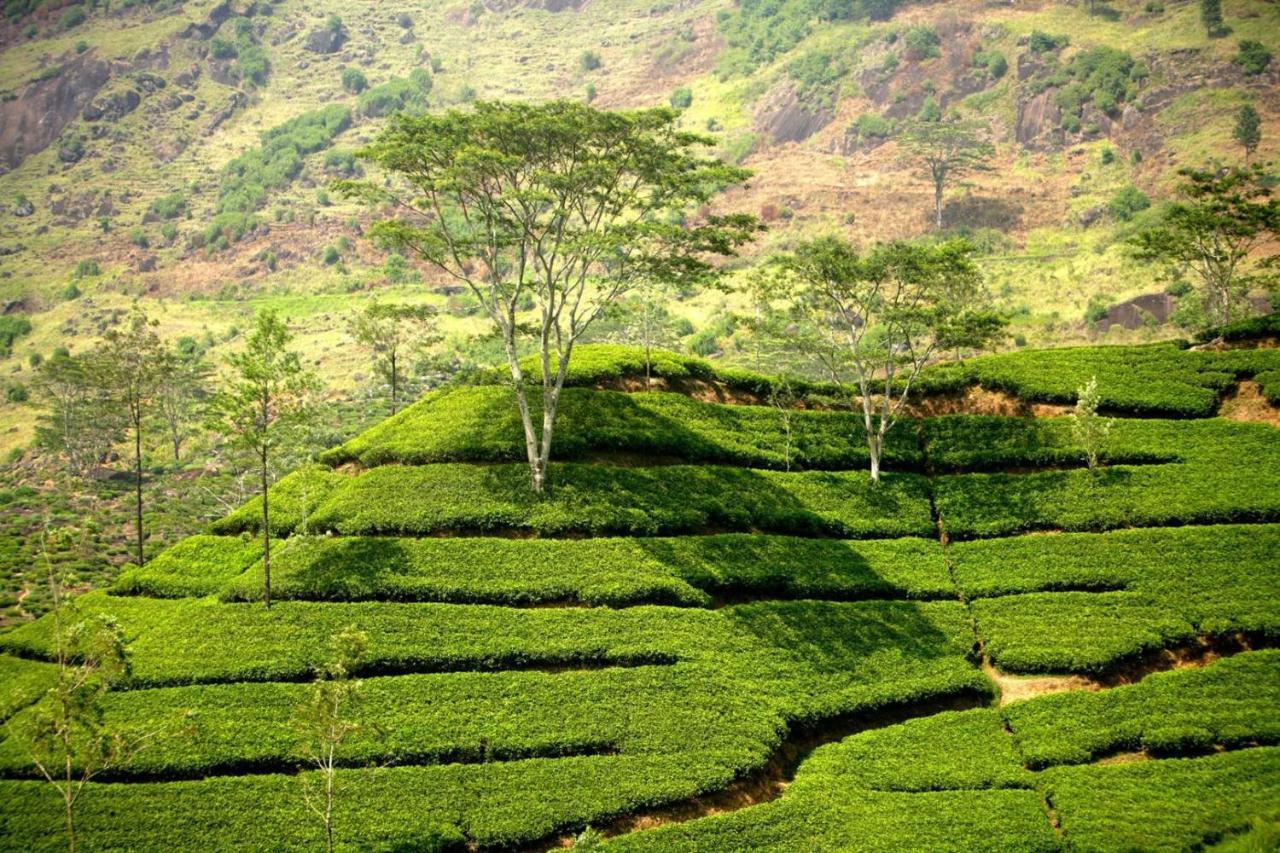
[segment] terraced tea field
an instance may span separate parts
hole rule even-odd
[[[794,414],[789,438],[774,408],[706,401],[760,393],[769,378],[715,373],[665,355],[658,390],[623,393],[594,386],[643,387],[643,367],[617,349],[584,350],[563,404],[549,494],[531,495],[509,391],[493,385],[440,390],[277,483],[272,494],[272,608],[261,605],[260,506],[251,503],[75,605],[82,615],[111,614],[125,633],[133,671],[104,704],[105,720],[129,737],[184,721],[181,734],[157,739],[87,786],[76,811],[82,849],[317,848],[325,834],[300,793],[309,768],[292,721],[334,634],[353,624],[369,636],[357,732],[341,747],[335,834],[342,849],[553,849],[591,825],[617,850],[1171,850],[1268,841],[1280,816],[1280,430],[1212,417],[1220,390],[1273,368],[1271,350],[1200,354],[1167,347],[1063,351],[1058,360],[1117,377],[1111,408],[1128,411],[1107,438],[1100,471],[1087,470],[1065,419],[951,415],[904,423],[892,434],[882,483],[870,484],[854,417],[815,405]],[[61,804],[13,737],[53,679],[49,617],[1,635],[0,848],[46,851],[63,847]],[[1062,399],[1040,353],[939,370],[938,388],[981,382],[1030,399]],[[1166,381],[1125,366],[1155,353]]]

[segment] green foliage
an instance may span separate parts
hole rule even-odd
[[[1211,39],[1226,35],[1229,31],[1225,26],[1222,13],[1221,0],[1200,0],[1200,17],[1207,34]]]
[[[692,607],[710,607],[718,600],[760,597],[849,599],[872,598],[947,598],[954,593],[937,543],[921,539],[854,541],[739,534],[640,539],[617,538],[513,541],[499,538],[474,538],[304,537],[291,542],[276,556],[276,591],[281,599],[432,601],[520,606],[580,602],[595,606],[619,607],[655,603]],[[200,594],[218,592],[230,600],[257,600],[261,587],[260,572],[255,568],[238,576],[212,575],[198,587]],[[182,571],[195,575],[200,564],[193,559]],[[135,577],[126,582],[137,588]]]
[[[584,72],[594,71],[600,68],[602,63],[600,56],[596,51],[590,50],[586,50],[579,56],[579,69]]]
[[[1233,139],[1245,149],[1246,158],[1253,154],[1261,140],[1261,119],[1255,108],[1249,104],[1245,104],[1240,108],[1233,131]]]
[[[1019,672],[1109,671],[1146,653],[1205,634],[1216,638],[1243,632],[1256,637],[1275,637],[1280,626],[1274,603],[1278,581],[1258,573],[1280,541],[1280,526],[1223,525],[1149,530],[1119,530],[1102,534],[1063,534],[958,543],[949,551],[960,587],[973,599],[973,610],[988,653],[999,667]]]
[[[1009,705],[1004,711],[1019,750],[1031,768],[1088,763],[1115,752],[1147,750],[1162,755],[1199,751],[1214,747],[1236,747],[1280,743],[1280,724],[1272,713],[1280,699],[1280,651],[1245,652],[1198,669],[1155,674],[1138,683],[1099,692],[1069,692]]]
[[[17,339],[29,334],[33,328],[28,317],[14,314],[0,316],[0,357],[7,357],[11,354],[13,345]]]
[[[1059,768],[1044,772],[1046,794],[1054,804],[1064,832],[1080,847],[1101,852],[1155,848],[1186,849],[1247,825],[1252,816],[1274,814],[1274,791],[1280,783],[1280,750],[1274,747],[1244,750],[1201,758]]]
[[[161,197],[153,201],[150,207],[150,212],[162,219],[167,220],[175,219],[184,214],[187,209],[186,197],[180,190]]]
[[[481,469],[454,463],[415,468],[383,466],[345,481],[306,522],[318,531],[332,530],[345,535],[378,533],[423,534],[441,531],[515,529],[553,535],[576,533],[649,535],[718,529],[834,534],[848,537],[927,535],[932,528],[922,477],[889,474],[878,488],[861,473],[783,473],[712,467],[625,468],[561,462],[555,469],[561,485],[541,500],[528,489],[527,473],[517,465],[497,465]]]
[[[1227,421],[1119,421],[1101,452],[1105,458],[1111,446],[1177,456],[1178,463],[1135,466],[1107,466],[1098,471],[1052,471],[1023,474],[977,474],[945,476],[936,480],[937,503],[952,535],[961,537],[1005,535],[1037,529],[1104,530],[1120,527],[1280,520],[1280,463],[1280,443],[1271,427]]]
[[[673,108],[682,110],[687,109],[692,105],[693,98],[692,91],[689,87],[680,87],[673,91],[669,99],[669,103]]]
[[[359,69],[354,67],[345,67],[341,73],[341,84],[345,90],[353,94],[359,94],[365,90],[368,86],[367,79],[363,72]]]
[[[1007,73],[1008,63],[1003,53],[997,49],[975,50],[972,61],[974,66],[985,68],[993,80],[1001,79]]]
[[[73,278],[80,279],[97,276],[101,274],[100,268],[96,260],[90,259],[85,259],[78,262],[73,273]]]
[[[562,395],[555,459],[582,459],[606,453],[640,454],[684,460],[782,469],[784,465],[784,426],[776,410],[767,406],[726,405],[698,402],[683,394],[655,392],[625,393],[569,388]],[[366,467],[390,463],[421,464],[445,461],[519,461],[525,452],[519,417],[510,388],[484,386],[434,392],[400,415],[321,455],[321,460],[334,466],[357,460]],[[861,442],[861,416],[851,412],[797,411],[791,416],[791,465],[807,469],[857,468],[866,464],[866,449]],[[914,435],[907,429],[892,432],[886,454],[888,467],[918,469],[922,463]]]
[[[261,543],[237,537],[197,535],[183,540],[148,562],[144,567],[130,566],[125,569],[112,587],[113,593],[124,595],[146,595],[164,598],[211,595],[219,592],[262,557]]]
[[[892,122],[874,113],[864,113],[859,115],[852,126],[852,130],[862,139],[885,139],[891,135],[893,128]]]
[[[1239,44],[1239,50],[1234,62],[1248,74],[1253,75],[1261,74],[1269,65],[1273,57],[1270,51],[1260,42],[1252,40],[1242,40]]]
[[[64,32],[82,24],[86,20],[87,16],[84,6],[78,4],[65,7],[58,19],[55,25],[56,32]]]
[[[979,384],[986,389],[1004,391],[1027,401],[1074,404],[1077,389],[1095,375],[1099,381],[1102,408],[1119,413],[1173,417],[1210,417],[1217,412],[1219,395],[1240,378],[1280,368],[1280,356],[1269,350],[1191,351],[1178,344],[1164,343],[1140,346],[1082,347],[1024,351],[981,356],[957,363],[932,366],[922,373],[922,391],[939,391]]]
[[[1037,30],[1033,30],[1029,38],[1028,46],[1033,53],[1043,53],[1055,51],[1070,44],[1070,37],[1064,34],[1053,35]]]
[[[1102,45],[1079,52],[1049,78],[1050,84],[1061,87],[1054,97],[1056,105],[1062,110],[1064,123],[1069,119],[1080,121],[1084,104],[1090,104],[1103,113],[1114,114],[1120,105],[1135,99],[1140,85],[1147,75],[1147,68],[1126,52]]]
[[[931,27],[920,25],[911,27],[905,31],[901,39],[906,51],[907,58],[916,61],[932,58],[940,56],[940,40],[936,31]]]
[[[888,19],[900,4],[900,0],[743,0],[729,9],[717,13],[717,27],[727,46],[717,57],[716,69],[721,77],[744,75],[773,61],[800,43],[812,30],[814,21],[837,21],[867,17],[879,20]]]
[[[234,159],[224,168],[215,217],[206,232],[206,237],[211,243],[221,234],[232,240],[240,239],[251,224],[249,214],[263,206],[270,191],[283,189],[302,171],[302,156],[327,148],[335,136],[349,125],[351,116],[347,107],[336,105],[312,112],[305,113],[262,134],[260,146]]]
[[[1144,193],[1129,183],[1116,192],[1108,203],[1108,210],[1113,218],[1121,222],[1128,222],[1138,213],[1149,208],[1151,204],[1150,198]]]
[[[409,78],[394,78],[364,91],[358,99],[358,112],[365,117],[379,117],[402,111],[423,111],[427,105],[427,97],[433,86],[433,78],[420,67]]]

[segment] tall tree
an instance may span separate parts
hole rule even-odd
[[[996,150],[984,137],[980,125],[973,122],[951,121],[914,121],[908,125],[899,138],[907,157],[920,165],[924,177],[932,182],[934,190],[935,222],[937,228],[942,229],[942,202],[944,191],[948,183],[967,173],[991,170],[987,163]]]
[[[287,326],[274,310],[264,309],[258,313],[254,330],[249,336],[245,350],[226,357],[231,374],[212,400],[210,426],[229,437],[232,443],[251,453],[258,469],[262,507],[261,521],[264,555],[264,604],[269,608],[271,604],[270,559],[270,507],[269,503],[270,463],[289,429],[300,424],[309,413],[311,400],[320,387],[315,375],[303,368],[298,354],[288,349],[293,337]]]
[[[964,241],[952,240],[932,245],[903,243],[881,244],[863,256],[845,238],[829,236],[802,243],[792,254],[779,260],[782,272],[775,280],[774,296],[789,303],[793,321],[789,333],[793,346],[809,353],[832,381],[850,388],[862,416],[872,479],[878,482],[885,436],[901,415],[919,373],[932,360],[948,350],[982,348],[999,336],[1005,322],[985,309],[990,299],[972,256],[973,248]]]
[[[1233,138],[1244,148],[1246,165],[1261,141],[1261,126],[1260,117],[1255,108],[1250,104],[1245,104],[1240,108],[1233,131]]]
[[[1209,37],[1214,38],[1221,36],[1225,31],[1221,5],[1221,0],[1200,0],[1200,8],[1201,20]]]
[[[1277,255],[1255,259],[1255,251],[1272,243],[1280,232],[1280,199],[1275,198],[1270,176],[1258,163],[1248,167],[1179,170],[1184,179],[1179,191],[1182,200],[1169,206],[1162,223],[1134,236],[1132,241],[1137,259],[1172,263],[1178,272],[1189,271],[1199,282],[1205,309],[1215,326],[1229,324],[1243,305],[1251,287],[1271,281]]]
[[[161,379],[170,368],[168,355],[154,329],[155,324],[136,305],[122,328],[107,330],[103,342],[95,354],[100,367],[100,375],[108,395],[119,408],[132,438],[134,470],[136,543],[136,556],[139,567],[145,564],[145,543],[143,482],[144,478],[143,459],[144,427],[159,394]]]
[[[172,447],[174,462],[180,461],[182,446],[198,424],[201,404],[208,396],[208,385],[211,369],[198,350],[177,347],[166,356],[165,367],[160,376],[156,402]]]
[[[309,809],[324,823],[327,853],[334,850],[334,816],[336,800],[339,792],[337,771],[342,761],[340,751],[347,740],[362,729],[354,713],[362,695],[362,682],[352,677],[367,655],[368,636],[352,625],[330,638],[331,657],[319,672],[306,701],[297,708],[294,722],[303,754],[310,765],[316,769],[320,782],[319,791],[307,776],[301,776],[304,800]]]
[[[646,389],[652,386],[653,349],[658,348],[673,349],[678,346],[680,339],[678,320],[667,307],[673,296],[672,289],[661,282],[643,282],[636,287],[629,298],[618,304],[618,325],[616,338],[627,344],[639,346],[644,350]]]
[[[394,179],[391,187],[342,181],[338,187],[348,194],[391,206],[396,217],[376,224],[371,233],[387,247],[415,254],[471,289],[502,338],[523,429],[533,490],[544,491],[557,407],[575,344],[604,310],[641,282],[660,280],[693,286],[713,276],[709,256],[731,254],[758,229],[754,216],[708,216],[686,222],[686,211],[704,205],[721,188],[747,179],[749,172],[701,154],[711,139],[677,129],[677,112],[666,108],[624,112],[600,111],[580,102],[560,101],[543,104],[481,102],[467,112],[395,117],[361,156],[377,164]],[[541,429],[535,426],[520,355],[527,347],[535,350],[541,389]]]
[[[98,364],[91,358],[59,353],[40,364],[34,385],[46,408],[36,426],[36,440],[43,447],[62,455],[71,474],[82,476],[106,455],[119,436],[123,425],[116,408],[110,405]]]
[[[399,398],[398,391],[403,385],[403,373],[406,360],[442,339],[436,328],[434,310],[427,306],[393,305],[382,304],[373,299],[364,311],[351,318],[348,331],[356,342],[371,351],[375,371],[389,386],[392,414],[397,411]]]

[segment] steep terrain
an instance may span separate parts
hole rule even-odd
[[[273,487],[273,607],[266,609],[256,501],[76,603],[81,617],[109,614],[124,631],[133,669],[106,697],[104,717],[128,736],[163,733],[85,790],[78,809],[81,849],[303,849],[323,842],[299,784],[313,777],[292,721],[333,634],[353,624],[369,635],[356,733],[339,750],[337,836],[341,849],[555,849],[590,824],[617,850],[1070,850],[1196,849],[1252,831],[1260,844],[1274,835],[1280,782],[1280,652],[1280,431],[1213,417],[1211,401],[1234,379],[1276,375],[1280,349],[1196,353],[1159,346],[1052,351],[988,357],[934,371],[935,390],[989,382],[1030,399],[1052,400],[1082,370],[1109,370],[1118,418],[1097,471],[1087,470],[1065,419],[956,414],[905,422],[895,434],[883,483],[871,485],[849,413],[722,404],[671,391],[608,391],[638,380],[639,353],[611,347],[582,350],[565,403],[550,494],[531,496],[508,388],[483,385],[437,391]],[[0,635],[0,847],[42,850],[60,847],[61,805],[19,747],[53,674],[49,616]],[[748,396],[774,380],[663,352],[658,375],[668,386]]]
[[[1160,324],[1176,307],[1152,272],[1128,259],[1121,244],[1135,206],[1111,204],[1130,185],[1156,201],[1170,193],[1177,167],[1244,156],[1229,136],[1239,106],[1254,103],[1264,122],[1257,159],[1272,159],[1278,147],[1280,61],[1241,63],[1242,41],[1280,54],[1276,6],[1259,0],[1228,0],[1223,8],[1230,35],[1208,38],[1195,2],[963,4],[608,0],[433,2],[352,6],[327,0],[199,0],[99,5],[13,0],[0,27],[0,295],[5,313],[34,321],[5,366],[8,385],[30,382],[29,356],[90,343],[135,296],[156,307],[170,334],[205,334],[216,350],[258,305],[275,305],[305,326],[304,346],[323,374],[340,388],[355,384],[361,367],[343,342],[342,317],[373,293],[429,301],[448,310],[450,331],[460,337],[477,329],[468,300],[404,282],[417,274],[360,239],[367,212],[326,192],[327,182],[362,168],[349,156],[392,109],[438,109],[478,98],[591,98],[605,108],[679,103],[687,126],[712,133],[722,154],[756,170],[750,187],[724,195],[719,206],[762,215],[772,229],[747,254],[754,258],[814,231],[837,229],[866,242],[929,232],[932,191],[899,149],[896,123],[935,108],[980,121],[996,145],[992,171],[974,174],[945,194],[944,225],[971,234],[985,247],[983,265],[1020,342],[1047,344],[1108,332],[1119,340],[1167,334]],[[722,296],[709,294],[675,306],[716,349],[734,350]],[[6,400],[0,413],[11,427],[0,446],[12,448],[30,439],[33,408]],[[1145,293],[1147,300],[1105,318],[1104,307]]]

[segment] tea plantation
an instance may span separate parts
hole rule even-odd
[[[767,392],[774,380],[660,353],[655,391],[646,389],[643,360],[624,348],[587,348],[575,363],[558,428],[550,492],[531,495],[511,390],[493,384],[442,389],[277,482],[271,496],[273,606],[265,609],[257,500],[101,589],[76,598],[77,618],[108,614],[123,631],[132,669],[102,705],[103,721],[126,738],[167,731],[88,784],[76,806],[79,847],[88,850],[319,849],[325,832],[301,792],[313,770],[293,723],[336,633],[353,624],[369,636],[354,730],[337,755],[336,846],[353,850],[552,849],[595,827],[608,851],[1186,850],[1274,835],[1280,803],[1280,430],[1213,417],[1224,388],[1280,368],[1275,350],[1189,351],[1166,345],[1012,353],[933,369],[926,387],[935,394],[976,383],[1034,400],[1070,401],[1082,376],[1097,375],[1106,406],[1121,413],[1091,472],[1065,419],[955,415],[902,422],[891,435],[881,484],[870,483],[854,415],[814,404],[784,418],[773,406],[709,402],[681,391]],[[49,616],[0,636],[0,849],[62,850],[63,803],[34,767],[16,734],[38,712],[54,677],[55,626]]]

